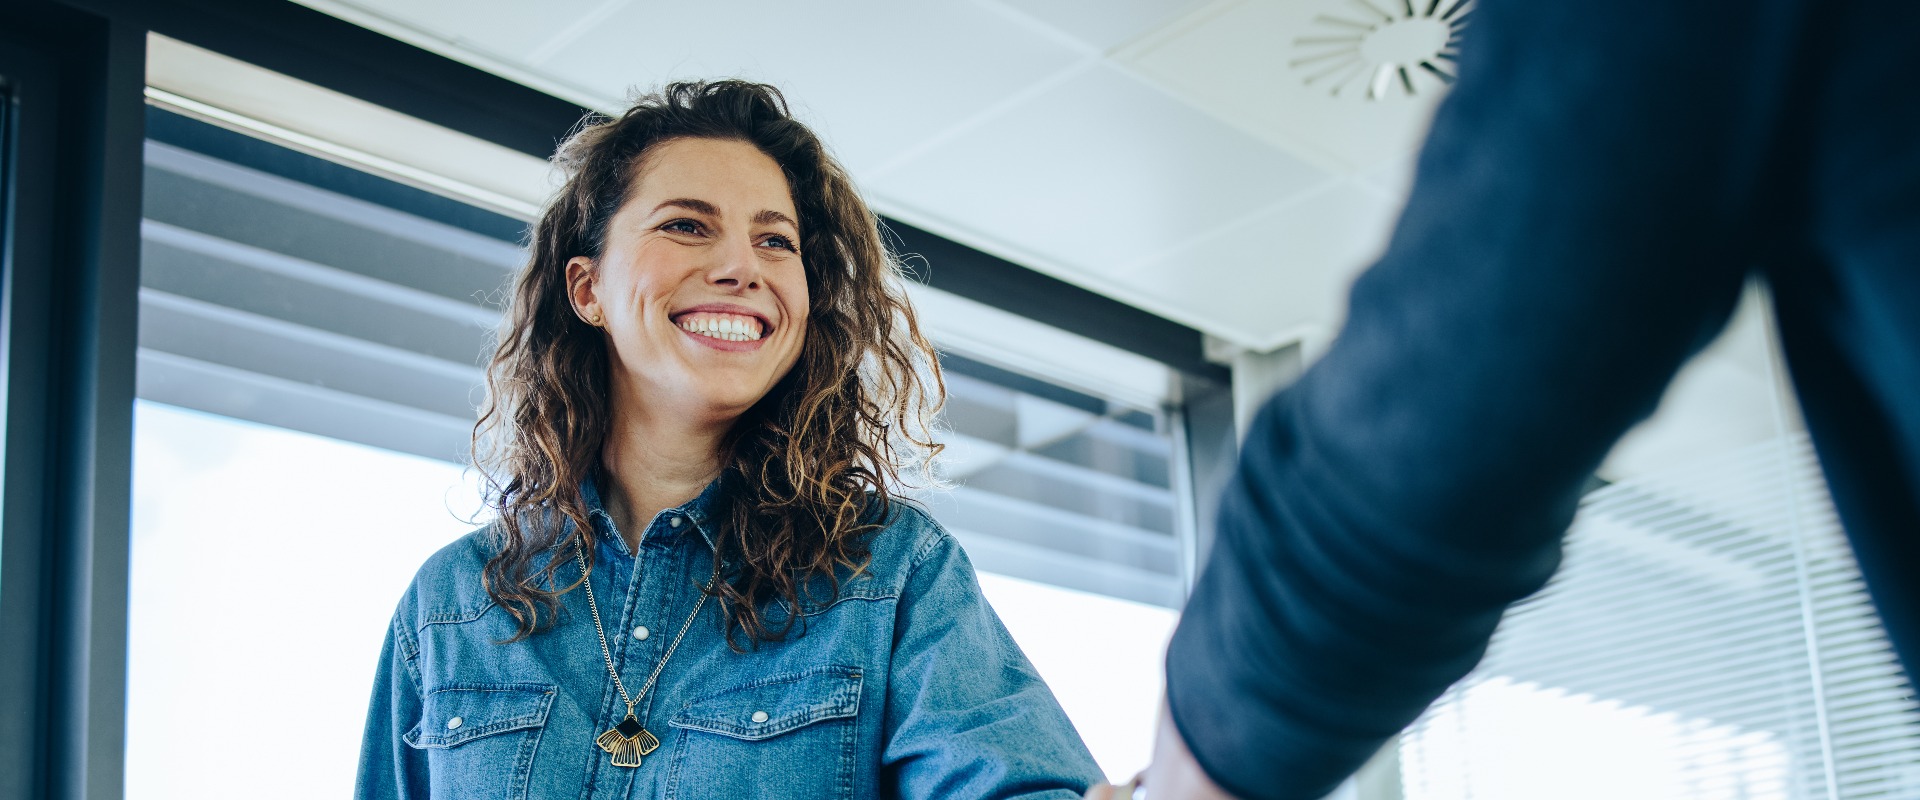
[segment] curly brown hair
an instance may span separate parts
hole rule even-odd
[[[532,229],[528,261],[518,275],[488,371],[488,399],[474,433],[474,461],[483,471],[498,549],[483,569],[486,592],[519,623],[515,641],[550,626],[560,596],[581,584],[557,585],[556,571],[578,549],[592,562],[594,530],[580,486],[593,474],[610,427],[609,348],[604,332],[579,320],[568,300],[565,266],[573,256],[601,257],[610,220],[629,195],[645,157],[663,142],[690,137],[748,142],[779,163],[797,211],[810,305],[806,339],[794,368],[736,423],[723,444],[722,497],[710,516],[717,528],[714,591],[725,611],[727,641],[737,650],[736,631],[757,642],[784,640],[799,614],[770,625],[763,613],[775,599],[792,609],[805,608],[817,575],[837,597],[842,568],[856,574],[869,562],[868,534],[883,527],[907,465],[925,466],[940,449],[927,423],[945,398],[938,362],[904,293],[900,265],[882,240],[877,218],[815,134],[793,117],[777,88],[729,80],[670,84],[615,117],[592,115],[558,148],[553,161],[567,179]]]

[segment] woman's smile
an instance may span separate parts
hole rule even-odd
[[[672,317],[677,327],[691,339],[704,346],[727,352],[755,352],[762,346],[772,329],[763,316],[739,305],[721,303],[703,305],[676,313]]]

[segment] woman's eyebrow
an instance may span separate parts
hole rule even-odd
[[[720,216],[720,210],[714,205],[706,201],[692,198],[677,198],[667,200],[659,204],[653,211],[657,213],[662,209],[672,206],[680,207],[701,214],[715,217]]]
[[[769,209],[758,212],[752,219],[753,224],[760,225],[772,224],[778,222],[784,222],[797,230],[799,226],[791,217],[779,211]]]
[[[680,207],[699,214],[715,217],[721,216],[720,209],[712,203],[694,198],[673,198],[665,201],[656,206],[653,213],[657,213],[662,209],[670,207]],[[751,220],[753,224],[763,225],[783,222],[797,229],[799,224],[783,212],[769,209],[758,212]]]

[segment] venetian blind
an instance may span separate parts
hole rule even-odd
[[[455,225],[403,209],[411,188],[364,189],[380,179],[155,109],[149,119],[142,232],[138,393],[143,399],[451,462],[464,460],[483,387],[483,367],[504,289],[523,258],[516,222],[464,208],[492,224]],[[942,474],[954,487],[926,497],[926,506],[961,540],[981,570],[1164,607],[1178,605],[1181,594],[1170,422],[1162,410],[1135,408],[949,353],[945,360],[950,394],[941,429],[953,452]]]
[[[1483,664],[1431,708],[1403,737],[1400,756],[1406,800],[1473,800],[1607,798],[1698,800],[1900,799],[1920,797],[1920,710],[1876,618],[1805,435],[1795,433],[1666,472],[1610,485],[1587,496],[1567,541],[1564,568],[1544,591],[1510,610]]]

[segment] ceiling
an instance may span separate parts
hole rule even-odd
[[[976,0],[942,3],[854,0],[797,4],[723,0],[688,5],[639,0],[300,0],[312,7],[597,109],[618,110],[630,94],[672,79],[742,77],[775,83],[828,142],[883,213],[1205,331],[1242,348],[1264,351],[1333,330],[1348,282],[1380,249],[1408,185],[1413,152],[1451,63],[1433,53],[1449,48],[1452,0]]]

